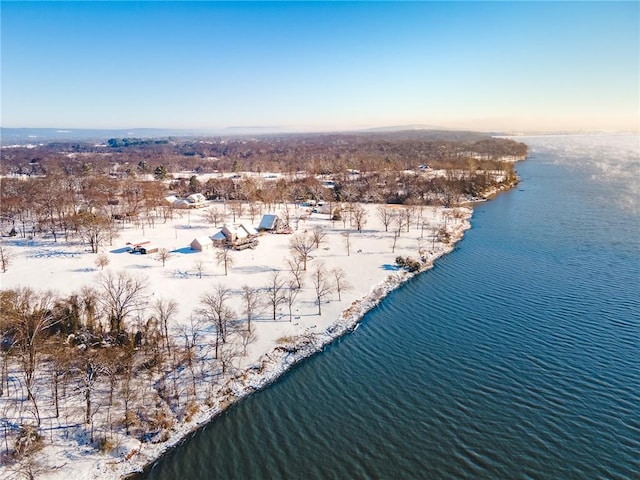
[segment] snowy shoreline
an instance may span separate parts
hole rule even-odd
[[[342,337],[355,331],[365,315],[386,298],[390,293],[399,288],[406,282],[432,268],[436,260],[452,252],[459,241],[463,238],[464,232],[470,228],[471,212],[463,223],[449,247],[443,250],[428,260],[418,272],[401,271],[390,275],[377,285],[371,288],[371,292],[364,297],[355,300],[323,333],[311,334],[303,343],[276,347],[262,356],[258,362],[225,383],[224,389],[229,391],[218,397],[216,405],[198,415],[192,425],[183,425],[187,430],[176,429],[175,434],[157,450],[136,452],[135,460],[125,460],[130,467],[117,474],[118,478],[133,479],[150,468],[165,455],[185,442],[202,428],[214,421],[217,417],[230,407],[241,401],[250,395],[266,388],[277,381],[280,377],[296,365],[321,352],[324,348]]]
[[[103,479],[131,478],[151,467],[159,458],[178,446],[230,406],[274,382],[294,365],[319,352],[327,345],[356,328],[364,316],[391,292],[416,275],[431,268],[435,260],[451,252],[469,227],[473,211],[470,207],[425,207],[420,210],[420,221],[399,233],[385,228],[375,209],[382,207],[398,213],[403,207],[362,204],[368,212],[368,228],[358,232],[342,222],[331,222],[326,215],[314,214],[300,224],[299,235],[321,227],[327,234],[323,247],[313,250],[310,266],[319,265],[344,270],[353,288],[343,292],[342,299],[333,297],[323,300],[321,316],[313,288],[303,287],[294,307],[294,317],[281,306],[275,319],[268,313],[255,319],[255,329],[259,337],[238,360],[237,373],[202,382],[192,402],[197,406],[193,411],[178,413],[172,426],[160,431],[161,435],[144,440],[114,431],[114,448],[103,453],[88,441],[88,427],[81,423],[83,405],[76,392],[65,399],[66,413],[57,418],[50,413],[44,414],[43,435],[46,439],[44,447],[36,456],[46,471],[41,478],[54,480],[70,478]],[[273,271],[287,272],[286,256],[290,251],[290,235],[263,235],[257,248],[234,253],[235,264],[225,276],[207,254],[186,252],[184,246],[195,236],[206,234],[212,228],[200,220],[202,212],[196,212],[141,232],[133,227],[122,231],[121,237],[109,253],[111,271],[144,272],[154,299],[168,299],[171,294],[180,304],[180,317],[175,325],[189,328],[190,315],[206,291],[213,285],[222,283],[237,291],[243,283],[260,289]],[[37,290],[55,285],[68,294],[79,289],[103,273],[92,265],[96,257],[79,246],[15,239],[16,261],[2,278],[4,288],[16,288],[25,284]],[[165,267],[150,255],[132,255],[117,247],[131,237],[141,237],[140,233],[175,252]],[[394,264],[397,256],[422,259],[420,270],[412,274]],[[193,261],[205,260],[207,268],[202,276],[194,272]],[[155,398],[148,393],[140,408],[154,408]],[[39,395],[43,405],[50,395],[44,382]],[[211,331],[202,331],[201,345],[211,341]],[[436,238],[435,231],[445,228],[447,240]],[[351,231],[350,247],[345,245],[344,231]],[[235,311],[241,311],[240,301],[236,297],[232,306]],[[183,371],[178,379],[184,386],[188,372]],[[6,466],[0,465],[0,477]],[[304,210],[294,207],[301,216]],[[10,401],[5,395],[0,401]]]

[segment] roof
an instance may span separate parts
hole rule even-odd
[[[203,194],[199,193],[190,194],[187,198],[188,201],[192,203],[199,203],[207,201]]]
[[[206,245],[210,245],[212,244],[212,240],[210,237],[206,236],[195,237],[194,240],[190,243],[194,244],[192,243],[196,242],[203,246]]]
[[[253,226],[245,224],[241,224],[240,226],[251,236],[252,235],[258,235],[258,232]]]
[[[278,218],[277,215],[273,214],[265,214],[262,218],[260,223],[258,229],[266,230],[270,230],[274,228]]]
[[[225,235],[224,234],[221,230],[218,230],[212,235],[210,237],[212,241],[225,241],[226,239]]]

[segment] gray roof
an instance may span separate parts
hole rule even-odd
[[[274,214],[265,214],[262,218],[259,225],[258,229],[261,230],[270,230],[275,228],[278,217]]]

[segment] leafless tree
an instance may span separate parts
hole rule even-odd
[[[415,207],[413,206],[407,206],[401,210],[400,215],[403,216],[405,225],[407,230],[408,233],[410,229],[411,222],[416,216],[417,211]]]
[[[299,289],[295,281],[290,281],[287,285],[283,292],[284,302],[287,305],[289,314],[289,320],[291,323],[293,318],[292,313],[292,308],[295,301],[299,293]]]
[[[235,313],[227,305],[231,297],[231,289],[220,283],[213,287],[212,291],[203,296],[200,303],[202,307],[197,311],[204,319],[214,324],[216,330],[215,353],[215,358],[218,358],[219,344],[226,343],[228,331],[236,317]]]
[[[234,362],[236,361],[240,354],[239,350],[236,344],[230,342],[224,344],[220,346],[220,352],[219,359],[221,368],[221,372],[223,376],[227,374],[231,369],[231,374],[235,370],[234,366]]]
[[[247,330],[241,330],[240,335],[241,342],[243,349],[243,356],[247,356],[247,349],[249,344],[253,343],[258,339],[257,335],[255,331]]]
[[[11,291],[8,297],[3,302],[3,306],[9,308],[2,313],[10,318],[11,326],[14,332],[12,348],[17,352],[20,366],[24,377],[24,383],[28,399],[32,404],[38,427],[40,426],[40,414],[33,387],[42,352],[50,329],[57,323],[51,312],[53,300],[53,296],[50,291],[40,294],[27,287],[24,287]]]
[[[99,254],[98,255],[94,263],[98,267],[102,270],[104,270],[104,267],[109,265],[110,261],[109,256],[105,253],[104,252]]]
[[[256,217],[262,213],[262,205],[263,204],[253,201],[249,203],[248,207],[248,211],[250,222],[252,223],[255,221]]]
[[[232,213],[233,218],[233,222],[236,222],[236,218],[240,218],[244,212],[244,206],[242,202],[240,201],[232,201],[234,202],[229,202],[229,206]]]
[[[329,275],[326,269],[322,263],[318,263],[313,271],[311,276],[315,291],[316,297],[316,301],[318,305],[318,315],[321,315],[321,303],[329,294],[333,292],[334,288],[333,284],[329,279]]]
[[[350,240],[350,236],[351,232],[348,230],[346,230],[346,231],[342,233],[342,235],[344,239],[345,245],[347,252],[347,256],[350,256],[350,245],[351,247]]]
[[[134,313],[142,311],[146,307],[147,301],[147,281],[141,277],[134,277],[125,272],[120,272],[116,274],[112,272],[108,272],[98,276],[97,282],[101,290],[98,299],[100,304],[108,316],[110,324],[111,332],[120,333],[124,331],[124,323],[126,319]]]
[[[104,366],[101,360],[99,353],[86,346],[77,358],[77,363],[76,368],[81,380],[81,387],[85,403],[85,423],[91,426],[91,442],[93,442],[93,415],[97,410],[92,403],[94,389],[99,377],[104,371]]]
[[[403,214],[399,214],[394,217],[394,227],[393,234],[392,253],[394,253],[398,238],[400,237],[402,230],[406,224],[406,218]]]
[[[325,230],[319,227],[317,227],[312,230],[311,235],[316,249],[320,248],[321,243],[323,243],[327,235],[326,231]]]
[[[350,290],[351,286],[346,279],[346,273],[341,267],[335,267],[330,272],[333,277],[335,290],[338,295],[338,300],[341,301],[341,292]]]
[[[231,250],[225,247],[221,247],[223,248],[218,249],[216,253],[216,260],[218,265],[224,266],[224,272],[225,276],[228,275],[228,269],[232,267],[234,262],[233,258],[231,255]]]
[[[251,322],[258,309],[261,305],[260,298],[260,294],[258,289],[245,284],[241,287],[241,292],[244,308],[244,312],[247,318],[247,331],[251,332]]]
[[[362,232],[362,228],[366,225],[367,221],[367,217],[368,215],[366,210],[362,206],[358,205],[354,205],[352,209],[352,218],[355,224],[356,229],[359,233]]]
[[[203,260],[199,259],[194,262],[194,268],[197,273],[199,278],[202,279],[203,274],[205,270],[205,264]]]
[[[265,289],[268,303],[272,308],[273,318],[274,322],[276,319],[276,314],[278,306],[284,302],[283,291],[285,286],[285,282],[280,278],[280,272],[275,270],[270,277],[269,283]]]
[[[225,216],[223,211],[222,211],[217,207],[212,207],[206,211],[204,217],[207,222],[211,224],[215,227],[219,225],[219,224],[223,222]]]
[[[385,227],[385,232],[387,232],[388,228],[391,224],[393,220],[393,214],[392,210],[383,205],[379,205],[376,210],[378,218]]]
[[[172,257],[172,254],[168,249],[164,248],[160,248],[157,253],[156,256],[157,259],[162,262],[162,266],[164,267],[167,260]]]
[[[169,321],[178,313],[178,303],[171,299],[167,299],[157,298],[152,306],[153,312],[162,330],[162,336],[164,345],[170,355],[171,354],[168,327]]]
[[[89,244],[92,253],[97,253],[101,244],[107,240],[112,240],[116,234],[116,232],[112,230],[112,223],[110,219],[99,215],[87,212],[84,212],[77,215],[76,218],[77,228],[83,240]]]
[[[281,217],[283,221],[284,227],[288,227],[290,226],[291,218],[291,212],[290,207],[288,203],[285,203],[281,211],[282,217]]]
[[[12,258],[12,252],[5,246],[0,243],[0,267],[1,269],[4,274],[7,270],[11,262]]]
[[[287,258],[285,261],[289,269],[291,274],[295,281],[298,288],[302,288],[303,281],[304,277],[304,273],[302,260],[299,256],[295,255],[291,258]]]
[[[298,256],[302,260],[303,266],[303,270],[306,271],[307,267],[307,261],[311,252],[312,252],[315,247],[315,243],[312,237],[304,234],[296,234],[290,241],[290,248],[294,255]]]

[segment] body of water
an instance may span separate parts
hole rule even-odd
[[[447,479],[640,479],[640,222],[638,206],[640,163],[638,136],[524,137],[532,156],[518,166],[521,186],[475,209],[472,226],[454,253],[438,261],[434,269],[405,284],[366,316],[360,328],[283,376],[277,383],[241,402],[169,454],[143,476],[148,479],[381,479],[404,478]]]

